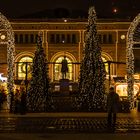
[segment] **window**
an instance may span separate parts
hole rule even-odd
[[[72,42],[73,44],[76,43],[76,34],[72,34]]]
[[[60,43],[60,35],[58,34],[56,34],[56,43]]]
[[[37,43],[38,34],[35,35],[35,39],[34,43]]]
[[[50,36],[50,43],[55,43],[55,36],[56,35],[52,34]]]
[[[107,43],[107,35],[103,35],[103,43]]]
[[[65,43],[65,35],[63,33],[61,36],[61,43]]]
[[[27,78],[31,78],[31,77],[32,63],[24,63],[27,62],[32,62],[33,60],[33,58],[28,56],[24,56],[26,57],[23,57],[19,60],[17,68],[18,78],[19,79],[25,79],[26,73],[26,64],[27,66],[27,75],[28,73]]]
[[[70,38],[70,34],[67,34],[67,43],[70,43],[71,39]]]
[[[104,62],[105,69],[105,70],[108,75],[108,63],[105,63],[106,62],[107,62],[106,58],[102,57],[102,61]]]
[[[18,36],[19,35],[15,34],[15,43],[18,43]]]
[[[23,36],[24,35],[20,34],[19,43],[23,43]]]
[[[113,43],[112,35],[110,34],[109,33],[108,40],[110,44]]]
[[[62,78],[61,69],[61,63],[64,58],[63,56],[61,57],[60,57],[54,62],[56,62],[54,66],[54,80],[60,80]],[[69,78],[67,79],[72,80],[72,67],[73,69],[72,64],[71,62],[73,62],[68,58],[66,56],[66,59],[68,63],[68,72],[66,76],[66,78]]]
[[[29,41],[28,34],[25,34],[25,43],[29,43]]]
[[[30,34],[30,43],[34,43],[34,35],[32,34]]]

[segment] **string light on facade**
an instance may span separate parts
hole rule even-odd
[[[5,37],[5,35],[1,35],[0,37],[3,41],[5,38],[6,37],[7,37],[5,45],[6,43],[7,45],[7,62],[8,66],[7,71],[7,85],[8,93],[11,93],[13,91],[14,79],[14,60],[15,48],[14,37],[14,33],[10,23],[5,16],[1,13],[0,14],[0,25],[4,30],[7,33]],[[0,43],[1,45],[1,41]]]

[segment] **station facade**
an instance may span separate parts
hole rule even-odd
[[[33,60],[34,54],[37,44],[36,40],[37,36],[40,31],[43,33],[43,39],[42,45],[44,49],[48,63],[49,67],[49,76],[52,83],[57,83],[62,78],[61,69],[61,62],[65,55],[68,62],[68,68],[69,70],[67,74],[67,79],[74,83],[78,81],[80,67],[80,63],[83,57],[83,50],[85,42],[85,34],[87,22],[87,19],[80,20],[76,19],[61,19],[57,20],[35,19],[34,20],[30,19],[17,19],[15,20],[10,20],[15,36],[15,71],[14,80],[25,80],[26,75],[29,80],[31,77],[31,63],[28,63],[28,71],[26,74],[26,66],[24,62],[32,62]],[[97,29],[99,37],[99,43],[102,49],[102,58],[104,62],[106,71],[107,79],[110,75],[111,79],[115,77],[126,77],[126,64],[122,64],[126,62],[126,36],[131,22],[127,21],[105,20],[97,20]],[[5,44],[0,44],[0,72],[3,76],[7,77],[7,48]],[[0,40],[6,41],[6,37],[1,38],[4,34],[6,36],[6,32],[1,32]],[[114,62],[124,62],[122,63],[116,63]]]

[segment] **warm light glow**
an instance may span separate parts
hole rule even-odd
[[[24,79],[26,74],[26,64],[23,62],[32,62],[33,60],[34,59],[28,56],[25,57],[22,57],[19,62],[18,67],[18,76],[20,79]],[[31,64],[28,64],[27,68],[28,72],[28,76],[30,79],[31,75],[30,71],[31,69]]]
[[[117,7],[116,9],[115,7],[113,10],[113,13],[117,13],[118,11]]]
[[[125,39],[125,35],[121,35],[121,39],[124,40]]]
[[[66,18],[64,21],[65,22],[67,22]]]
[[[124,83],[116,85],[116,91],[119,95],[120,96],[128,96],[127,90],[127,86],[128,87],[126,83]],[[139,91],[139,85],[138,84],[134,84],[134,96],[136,96],[136,95]]]
[[[1,35],[0,37],[3,41],[6,37],[5,35]]]
[[[60,57],[55,61],[56,63],[54,67],[54,79],[56,80],[60,80],[62,76],[61,73],[61,63],[64,58],[63,56],[61,57]],[[66,56],[66,59],[69,64],[68,65],[68,69],[67,78],[70,80],[72,80],[72,63],[71,65],[72,61],[68,58]]]

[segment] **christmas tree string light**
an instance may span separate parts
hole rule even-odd
[[[42,33],[40,32],[37,38],[37,47],[35,53],[34,59],[33,60],[32,77],[30,82],[30,86],[28,91],[27,100],[28,111],[31,112],[43,112],[47,110],[47,103],[49,91],[50,86],[48,74],[48,67],[45,52],[44,54],[44,50],[42,46]]]
[[[98,38],[96,26],[96,13],[94,7],[90,7],[89,10],[88,23],[86,32],[85,43],[84,54],[83,59],[81,63],[80,71],[79,84],[79,90],[80,94],[79,95],[77,108],[78,107],[86,106],[86,107],[89,111],[94,110],[92,111],[98,110],[103,108],[104,104],[105,85],[104,84],[106,74],[105,73],[105,69],[104,64],[101,57],[101,48],[98,43]]]

